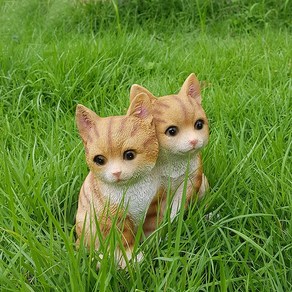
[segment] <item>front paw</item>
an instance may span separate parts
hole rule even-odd
[[[203,172],[202,177],[202,182],[198,193],[199,199],[201,199],[209,189],[210,188],[209,185],[207,177],[206,177]]]
[[[123,269],[127,267],[127,262],[131,261],[136,262],[138,263],[142,261],[143,257],[143,253],[141,252],[140,251],[137,255],[133,255],[133,251],[129,249],[125,251],[126,260],[124,256],[124,255],[121,251],[117,252],[116,257],[118,265]]]
[[[102,263],[103,257],[104,257],[102,253],[99,253],[98,258],[98,260],[96,266],[96,270],[99,270],[101,266],[101,261]],[[94,258],[91,259],[94,260]]]

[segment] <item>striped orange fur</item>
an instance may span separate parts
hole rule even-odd
[[[130,99],[133,100],[137,94],[145,93],[149,96],[152,102],[152,112],[154,119],[160,149],[156,166],[161,175],[166,188],[170,177],[172,191],[174,194],[171,209],[171,219],[173,220],[181,206],[183,191],[183,183],[187,172],[188,176],[186,199],[186,207],[194,196],[202,197],[208,187],[208,183],[207,179],[203,173],[202,161],[200,151],[208,142],[209,133],[208,122],[206,115],[201,104],[201,95],[199,82],[195,74],[191,74],[185,81],[181,89],[178,94],[164,96],[157,98],[144,87],[137,85],[132,85],[130,93]],[[158,202],[155,198],[149,208],[144,224],[144,231],[147,235],[154,231],[159,220],[154,220],[155,214],[154,210],[158,211],[158,204],[159,206],[160,217],[164,215],[166,202],[166,195]]]
[[[112,227],[120,232],[123,245],[128,259],[131,260],[137,227],[144,219],[147,210],[153,198],[160,193],[162,188],[160,176],[157,174],[155,166],[159,150],[151,108],[151,101],[147,95],[141,92],[131,103],[126,116],[117,116],[102,118],[87,108],[81,105],[77,105],[76,116],[77,126],[85,148],[86,161],[90,171],[83,184],[80,191],[76,219],[77,244],[79,244],[82,234],[84,238],[84,244],[89,247],[93,242],[95,249],[99,249],[101,240],[106,239]],[[118,264],[122,267],[126,267],[126,260],[122,255],[121,251],[118,247],[115,253]],[[102,234],[100,239],[98,235],[98,228]],[[141,259],[142,255],[138,253],[137,260]]]

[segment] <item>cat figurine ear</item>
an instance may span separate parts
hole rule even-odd
[[[153,118],[152,113],[152,105],[149,97],[146,93],[142,92],[141,93],[137,93],[139,94],[135,96],[132,101],[127,112],[127,116],[134,116],[141,119],[146,119],[152,121]]]
[[[197,101],[197,103],[201,104],[201,100],[202,100],[200,92],[200,84],[195,74],[193,73],[191,73],[186,80],[185,80],[179,93],[179,95],[189,96],[193,98]]]
[[[95,130],[96,123],[100,118],[97,114],[92,111],[84,106],[80,104],[78,104],[76,110],[76,121],[78,130],[81,137],[85,145],[87,144],[88,140],[90,140],[93,135],[97,135],[98,134],[96,128]]]
[[[154,95],[149,91],[145,88],[137,84],[133,84],[131,87],[130,92],[130,101],[134,101],[133,100],[139,93],[143,93],[147,94],[150,99],[151,100],[156,99]]]

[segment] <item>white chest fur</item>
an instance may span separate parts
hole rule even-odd
[[[199,158],[197,154],[195,154],[191,157],[187,156],[173,155],[161,154],[158,159],[157,165],[159,172],[163,177],[163,182],[168,185],[168,179],[172,180],[171,181],[172,188],[177,188],[181,184],[185,177],[186,173],[193,173],[200,166]]]
[[[158,191],[160,187],[160,179],[155,170],[153,172],[138,182],[128,187],[124,186],[118,186],[103,184],[100,187],[102,194],[109,198],[110,203],[117,204],[119,205],[122,202],[127,211],[138,225],[142,219],[143,220],[146,212],[152,200]]]

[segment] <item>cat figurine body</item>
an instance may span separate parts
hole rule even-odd
[[[89,246],[93,242],[96,250],[101,245],[97,233],[96,220],[98,223],[101,234],[105,238],[114,224],[122,234],[122,240],[128,260],[132,257],[136,229],[143,219],[152,200],[158,193],[163,191],[160,177],[156,171],[155,165],[159,151],[151,109],[151,103],[149,97],[143,93],[137,96],[131,103],[126,116],[117,116],[102,118],[87,108],[81,105],[77,105],[76,116],[77,126],[85,148],[86,160],[90,171],[80,190],[76,220],[77,245],[83,233],[85,246]],[[126,261],[118,247],[115,253],[119,266],[126,267]],[[143,255],[139,254],[136,259],[141,260]]]
[[[209,131],[207,118],[201,104],[201,95],[199,82],[195,74],[191,74],[185,81],[181,89],[178,94],[164,96],[157,98],[145,88],[135,84],[131,86],[130,97],[131,101],[138,94],[142,92],[148,95],[152,101],[153,108],[152,112],[154,119],[160,149],[157,163],[157,167],[162,177],[166,189],[170,183],[171,189],[174,194],[171,207],[170,218],[173,220],[181,206],[185,178],[188,173],[186,189],[186,206],[194,196],[201,198],[209,187],[207,179],[203,172],[202,160],[200,152],[203,147],[208,144]],[[147,235],[151,234],[155,229],[159,220],[163,217],[166,206],[166,197],[160,197],[156,196],[153,200],[149,208],[144,224],[144,233]]]

